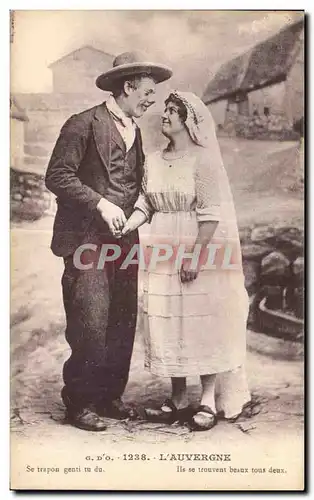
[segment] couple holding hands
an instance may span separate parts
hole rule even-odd
[[[58,204],[51,247],[54,254],[64,259],[62,282],[63,298],[66,317],[66,337],[71,349],[71,357],[64,363],[62,397],[70,424],[85,430],[102,431],[106,429],[106,418],[137,418],[136,408],[124,404],[122,397],[127,384],[137,319],[138,266],[134,263],[126,268],[119,266],[119,260],[107,262],[104,269],[81,270],[74,265],[73,256],[77,248],[84,244],[101,245],[108,243],[120,245],[122,257],[129,248],[139,244],[138,228],[147,221],[151,226],[151,245],[167,242],[174,246],[184,243],[192,254],[194,248],[214,242],[231,243],[236,255],[236,269],[191,269],[191,259],[186,255],[179,270],[169,259],[155,269],[144,270],[144,324],[145,366],[153,375],[171,378],[172,392],[159,408],[145,408],[146,419],[172,424],[176,420],[188,423],[193,430],[209,430],[221,419],[235,420],[242,414],[250,416],[252,407],[245,369],[248,298],[244,285],[239,238],[233,201],[216,136],[214,120],[205,105],[194,93],[174,91],[167,97],[161,121],[161,131],[168,141],[166,148],[144,156],[140,129],[136,122],[155,102],[157,85],[173,76],[171,69],[161,64],[149,62],[142,53],[128,52],[116,57],[111,69],[97,78],[96,86],[112,93],[106,102],[69,118],[62,128],[51,157],[46,174],[46,187],[56,195]],[[199,404],[191,406],[188,401],[186,377],[200,376],[202,392]]]

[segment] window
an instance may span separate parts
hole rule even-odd
[[[264,114],[265,116],[269,116],[270,114],[270,108],[267,106],[265,106],[264,109]]]

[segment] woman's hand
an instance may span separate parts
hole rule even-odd
[[[137,209],[135,209],[135,210],[130,217],[125,223],[120,235],[120,237],[128,234],[132,231],[133,231],[139,227],[147,221],[147,217],[141,210]]]
[[[136,221],[130,217],[126,222],[120,234],[120,237],[124,236],[135,230],[138,226],[136,225]]]
[[[184,283],[190,282],[196,279],[198,275],[199,271],[196,267],[196,269],[191,269],[192,259],[183,259],[181,267],[180,274],[181,282]]]

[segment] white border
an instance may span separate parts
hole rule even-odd
[[[0,362],[1,378],[1,406],[0,439],[3,456],[1,461],[0,494],[1,499],[11,498],[14,493],[8,491],[9,465],[9,435],[8,428],[9,406],[9,332],[9,288],[10,284],[9,265],[9,167],[9,93],[10,89],[9,70],[10,65],[9,50],[9,10],[64,10],[65,0],[52,0],[48,1],[38,0],[17,0],[10,2],[2,0],[0,8],[1,68],[2,72],[0,80],[0,94],[1,110],[0,114],[2,147],[1,156],[0,210],[1,230],[1,256],[0,261],[2,265],[0,282],[1,290],[1,350],[2,358]],[[311,5],[309,1],[300,2],[265,0],[252,8],[252,1],[234,2],[223,0],[212,2],[195,0],[191,2],[186,1],[162,0],[146,2],[133,0],[132,5],[128,1],[112,2],[106,2],[99,0],[79,1],[67,0],[67,10],[170,10],[210,10],[245,10],[296,10],[305,9],[306,13],[311,14]],[[310,223],[313,219],[313,203],[309,203],[313,195],[311,182],[308,188],[308,215]],[[308,252],[313,241],[313,233],[311,224],[308,226]],[[313,101],[311,101],[311,108],[307,110],[307,121],[313,116]],[[72,496],[70,492],[65,495],[48,495],[55,498]],[[308,144],[313,143],[312,128],[311,133],[307,139]],[[309,38],[308,52],[312,54],[312,42]],[[312,65],[308,66],[308,89],[311,76],[309,70]],[[308,365],[310,366],[311,351],[308,355]],[[308,302],[308,314],[313,304]],[[36,498],[43,498],[44,494],[37,494]],[[310,283],[313,277],[312,270],[310,269]],[[312,166],[307,165],[308,174]],[[308,471],[311,478],[312,467]],[[312,452],[312,439],[309,452]],[[267,495],[274,498],[278,495]],[[310,431],[309,438],[314,434]],[[311,336],[309,330],[306,335]],[[230,497],[227,493],[224,497]]]

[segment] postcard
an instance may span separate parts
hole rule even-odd
[[[11,76],[10,102],[11,306],[11,490],[166,491],[304,491],[304,45],[305,11],[129,10],[11,10],[10,15]]]

